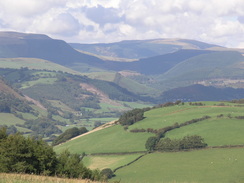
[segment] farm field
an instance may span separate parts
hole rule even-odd
[[[178,139],[188,135],[198,135],[204,138],[205,142],[210,146],[214,146],[233,145],[237,145],[244,144],[244,124],[243,120],[237,119],[225,119],[219,118],[221,119],[211,119],[197,123],[193,124],[173,130],[167,133],[166,136],[172,139]]]
[[[95,133],[89,134],[80,138],[78,138],[60,145],[54,147],[54,149],[58,152],[60,152],[68,148],[70,152],[75,153],[81,154],[84,152],[89,154],[92,153],[113,153],[126,152],[145,151],[145,143],[148,137],[152,136],[154,134],[146,133],[141,133],[135,134],[125,131],[122,126],[118,125],[117,125],[98,131]]]
[[[123,168],[116,171],[116,177],[111,180],[111,182],[115,180],[121,180],[121,183],[143,183],[154,182],[173,183],[171,182],[180,183],[186,182],[203,183],[227,183],[234,182],[239,183],[244,182],[244,176],[243,172],[244,166],[244,148],[234,148],[232,149],[211,149],[199,150],[187,152],[163,153],[153,153],[145,156],[129,166]]]
[[[34,58],[1,58],[0,61],[2,67],[0,65],[0,68],[5,68],[19,69],[23,67],[27,67],[30,69],[48,70],[55,71],[61,71],[75,74],[79,74],[80,73],[73,70],[55,63],[46,60]]]
[[[84,165],[88,167],[88,168],[95,169],[97,168],[101,170],[107,168],[109,168],[113,170],[118,167],[122,166],[128,163],[129,163],[137,158],[143,154],[138,153],[137,154],[133,154],[115,155],[109,155],[85,156],[83,159],[83,161]]]
[[[200,118],[204,116],[216,117],[221,114],[236,116],[239,116],[243,114],[243,107],[234,107],[233,105],[223,106],[211,105],[207,102],[205,106],[193,106],[188,104],[176,106],[174,106],[159,108],[145,112],[144,117],[145,115],[145,119],[130,126],[129,129],[140,128],[145,128],[143,129],[150,128],[157,129],[172,125],[176,123],[176,122],[180,124],[185,122],[196,118]]]
[[[0,125],[13,125],[20,124],[24,124],[24,120],[22,120],[18,118],[12,114],[8,113],[0,113]]]

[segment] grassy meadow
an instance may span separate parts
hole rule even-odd
[[[119,125],[116,125],[87,135],[54,147],[55,151],[60,152],[68,148],[70,152],[75,153],[81,154],[84,152],[89,154],[92,153],[115,153],[126,152],[145,151],[145,143],[148,137],[153,136],[153,134],[147,133],[142,133],[134,134],[127,131],[123,130],[123,127]]]
[[[85,156],[83,159],[83,161],[84,165],[91,169],[95,169],[97,168],[101,170],[107,168],[114,169],[118,167],[122,166],[129,163],[137,158],[143,154],[137,153],[137,154],[133,154],[117,155],[109,155]]]
[[[75,74],[80,74],[80,73],[68,68],[52,62],[46,60],[34,58],[1,58],[0,61],[0,68],[6,68],[19,69],[22,67],[27,67],[30,69],[46,70],[57,71],[61,71],[70,73]]]
[[[239,116],[243,114],[243,107],[236,107],[232,105],[221,106],[213,105],[213,103],[206,102],[206,106],[193,106],[186,103],[185,105],[174,106],[159,108],[145,112],[144,117],[145,115],[145,119],[130,126],[129,129],[139,128],[143,128],[145,129],[150,128],[157,129],[172,125],[176,123],[176,122],[180,124],[193,119],[200,118],[207,115],[214,118],[221,114],[226,115]]]
[[[111,180],[122,180],[121,183],[146,183],[150,182],[161,183],[168,183],[172,182],[181,183],[185,182],[208,183],[227,183],[234,182],[239,183],[244,182],[244,176],[243,172],[244,166],[244,148],[235,148],[231,149],[210,149],[200,150],[185,152],[163,153],[153,153],[143,157],[136,162],[124,168],[120,169],[116,172],[116,177]]]
[[[172,139],[178,139],[188,135],[198,135],[204,138],[205,142],[210,146],[214,146],[233,145],[237,145],[244,144],[244,124],[243,120],[235,119],[225,119],[219,118],[221,119],[211,119],[197,123],[179,128],[171,131],[166,134],[166,137],[168,137]]]

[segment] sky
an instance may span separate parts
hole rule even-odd
[[[178,38],[191,39],[233,48],[244,48],[244,0],[0,0],[0,31],[15,31],[19,32],[45,34],[55,39],[61,39],[67,42],[86,43],[106,43],[115,42],[123,40],[137,40],[163,38]]]

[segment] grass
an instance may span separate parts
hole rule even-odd
[[[82,160],[85,166],[92,169],[97,169],[97,168],[101,170],[105,168],[109,168],[113,170],[114,169],[121,166],[125,165],[139,157],[139,156],[143,154],[131,154],[127,155],[112,155],[94,156],[87,156]]]
[[[23,83],[21,89],[23,89],[33,86],[37,84],[52,84],[58,79],[56,78],[39,78],[39,79],[32,81],[30,81]]]
[[[165,183],[174,182],[181,183],[185,182],[192,183],[190,182],[203,183],[227,183],[234,182],[239,183],[244,182],[244,176],[243,172],[244,166],[244,148],[235,148],[231,149],[210,149],[186,152],[168,153],[153,153],[145,156],[129,166],[118,170],[116,173],[116,177],[111,180],[121,180],[121,183],[136,183],[161,182]]]
[[[126,152],[145,151],[145,143],[148,137],[153,136],[153,134],[145,133],[141,133],[135,134],[125,131],[122,126],[118,125],[111,127],[87,135],[68,142],[54,147],[55,151],[60,152],[68,148],[70,152],[75,153],[81,154],[84,152],[89,154],[90,153],[109,153]]]
[[[75,179],[69,179],[53,177],[43,176],[34,175],[22,174],[14,174],[0,173],[0,183],[90,183],[94,182],[89,180]]]
[[[8,68],[19,69],[22,67],[27,67],[30,69],[46,70],[55,71],[61,71],[70,73],[75,74],[81,74],[69,68],[68,68],[52,62],[46,60],[34,58],[1,58],[0,61],[1,68]]]
[[[130,129],[139,128],[152,128],[157,129],[168,126],[172,125],[177,122],[179,123],[179,124],[196,118],[200,118],[207,115],[212,117],[216,117],[218,115],[222,114],[226,115],[230,114],[233,116],[243,115],[243,107],[226,106],[220,107],[222,106],[213,106],[215,105],[207,106],[191,106],[187,104],[185,105],[159,108],[145,112],[145,119],[130,126]]]
[[[219,118],[217,119],[212,119],[193,124],[173,130],[167,133],[166,132],[166,137],[173,138],[171,139],[177,138],[175,139],[181,138],[187,135],[199,135],[204,138],[205,142],[210,146],[231,145],[244,145],[244,124],[243,120],[235,119],[229,119]]]
[[[7,125],[7,126],[19,124],[24,124],[25,121],[16,117],[12,114],[8,113],[0,113],[0,125]]]

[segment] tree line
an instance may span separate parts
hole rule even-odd
[[[84,127],[79,128],[75,127],[72,128],[68,129],[63,133],[56,138],[54,140],[52,143],[53,147],[54,146],[67,141],[68,140],[72,138],[85,133],[89,131]]]
[[[92,170],[84,166],[81,160],[82,158],[77,154],[72,154],[69,152],[67,150],[58,155],[54,152],[52,147],[47,144],[47,143],[40,139],[36,139],[32,137],[25,137],[19,133],[12,134],[8,135],[6,132],[6,128],[0,128],[0,172],[11,173],[21,173],[43,175],[73,178],[92,179],[90,180],[102,181],[108,178],[98,170]]]

